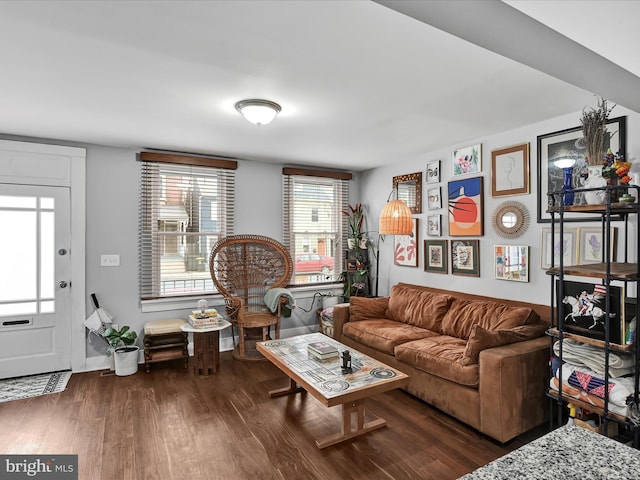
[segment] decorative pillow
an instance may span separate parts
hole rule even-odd
[[[459,338],[468,339],[475,325],[479,325],[488,330],[503,330],[539,322],[540,316],[531,308],[510,306],[496,302],[477,300],[471,300],[456,298],[447,312],[442,322],[442,333]]]
[[[543,335],[548,325],[541,323],[536,324],[527,325],[506,329],[490,331],[479,325],[474,325],[463,354],[461,361],[462,365],[468,365],[477,364],[479,360],[479,355],[481,351],[486,349],[519,342],[531,339],[537,338]]]
[[[454,299],[452,296],[422,290],[401,285],[395,285],[389,298],[389,305],[386,314],[387,318],[400,322],[426,329],[439,333],[441,332],[441,323],[450,306]]]
[[[370,298],[353,296],[350,297],[349,316],[349,321],[358,321],[370,319],[376,319],[385,318],[385,314],[389,301],[389,297]]]

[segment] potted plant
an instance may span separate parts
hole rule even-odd
[[[136,331],[130,330],[130,326],[123,326],[119,329],[110,326],[102,335],[110,345],[107,349],[107,356],[114,355],[115,370],[115,374],[119,376],[124,376],[136,373],[138,369],[138,355],[139,347],[134,345],[137,338]]]
[[[361,230],[364,220],[364,208],[361,203],[357,203],[354,207],[349,204],[349,211],[343,209],[342,213],[348,217],[349,228],[350,232],[347,241],[349,249],[359,248],[359,243],[361,236]]]
[[[586,159],[589,166],[597,166],[602,164],[609,145],[610,135],[606,126],[609,116],[615,105],[609,108],[606,99],[600,97],[596,108],[592,108],[588,110],[583,110],[581,120],[582,130],[585,144],[586,154]]]
[[[610,134],[607,129],[606,125],[608,121],[609,115],[615,106],[609,107],[606,99],[600,97],[596,108],[582,111],[581,123],[585,146],[588,175],[584,185],[585,188],[596,189],[584,192],[584,197],[587,204],[600,204],[604,202],[606,191],[603,187],[606,187],[607,183],[606,179],[602,175],[603,164],[610,140]]]

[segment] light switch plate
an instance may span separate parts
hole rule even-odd
[[[101,255],[101,261],[100,265],[102,266],[115,267],[120,266],[120,255],[115,254],[111,254],[109,255]]]

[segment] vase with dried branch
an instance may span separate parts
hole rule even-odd
[[[583,109],[582,113],[581,122],[586,152],[586,159],[589,166],[595,166],[603,164],[604,157],[609,147],[610,136],[606,126],[611,112],[616,105],[609,107],[606,99],[599,97],[596,108]]]

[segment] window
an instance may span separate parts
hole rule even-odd
[[[288,248],[294,261],[294,277],[291,284],[300,285],[332,282],[336,281],[343,270],[342,239],[347,235],[347,217],[341,213],[348,208],[350,174],[346,173],[287,168],[283,171],[284,243]]]
[[[208,257],[212,247],[220,238],[233,233],[235,173],[237,162],[219,159],[183,156],[141,151],[142,172],[140,199],[139,253],[140,273],[140,295],[142,300],[187,295],[201,295],[215,292],[208,265]]]

